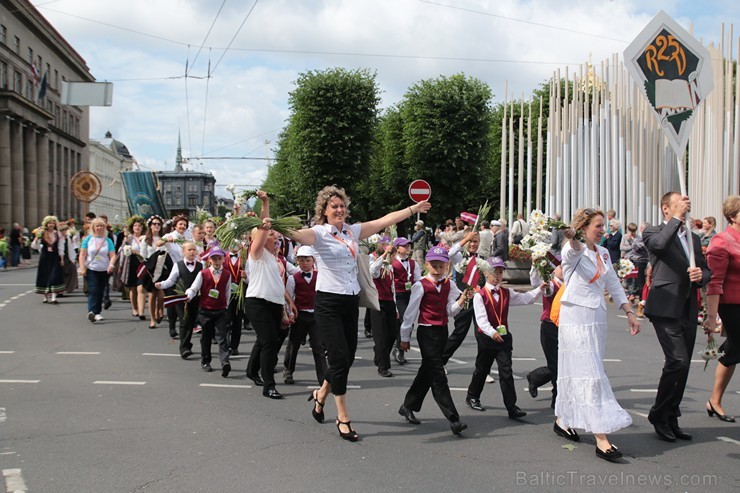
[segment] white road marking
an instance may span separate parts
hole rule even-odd
[[[536,358],[526,357],[512,357],[512,361],[536,361]]]
[[[466,362],[452,358],[450,358],[449,361],[450,361],[457,364],[466,364]],[[420,349],[412,346],[412,347],[409,348],[411,351],[420,352]]]
[[[7,418],[6,409],[4,408],[0,408],[0,423],[5,422],[6,422]]]
[[[705,363],[705,361],[703,360],[691,360],[691,363]]]
[[[72,351],[61,351],[56,353],[58,355],[98,355],[101,353],[99,352],[92,352],[76,351],[78,352]]]
[[[14,351],[0,351],[0,354],[13,354],[16,352]]]
[[[5,469],[2,471],[5,478],[6,488],[7,493],[21,493],[27,491],[27,487],[23,478],[22,475],[21,469]]]
[[[179,354],[165,353],[142,353],[143,356],[153,356],[172,357],[177,357],[181,356]]]
[[[147,382],[135,381],[94,381],[93,384],[108,385],[145,385],[146,383]]]
[[[450,391],[466,391],[469,389],[465,388],[450,387]]]
[[[647,418],[648,418],[648,414],[646,414],[632,410],[629,410],[629,412],[642,417]]]
[[[361,360],[364,359],[360,356],[355,356],[354,359],[357,360]]]
[[[16,300],[20,298],[20,295],[18,295],[11,297],[10,300]]]
[[[361,386],[357,385],[347,385],[346,388],[349,389],[361,389]],[[311,390],[313,389],[317,389],[321,388],[317,385],[312,385],[314,386],[307,386],[306,388]]]
[[[601,361],[606,362],[622,362],[622,360],[620,359],[604,359]]]
[[[730,443],[736,444],[736,445],[740,446],[740,441],[726,437],[716,437],[718,440],[723,441]]]
[[[221,384],[212,384],[202,383],[198,385],[201,387],[223,388],[236,388],[251,389],[253,385],[243,385]]]
[[[24,383],[33,384],[38,383],[41,381],[39,380],[26,380],[6,379],[2,379],[4,380],[0,380],[0,383]]]
[[[554,388],[551,386],[547,387],[538,387],[538,391],[550,391]],[[525,386],[524,391],[528,392],[530,388],[526,387]]]
[[[0,303],[0,308],[2,308],[6,306],[8,304],[6,303]]]
[[[20,284],[6,283],[2,283],[4,284],[0,284],[0,287],[19,286],[36,286],[33,284]]]
[[[630,389],[631,392],[642,393],[655,393],[659,390],[657,389]]]
[[[4,452],[0,453],[0,455],[14,455],[17,453],[13,451],[9,451],[11,452]]]

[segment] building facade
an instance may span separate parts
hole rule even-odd
[[[102,188],[101,195],[89,204],[89,209],[98,215],[105,214],[111,222],[122,222],[113,220],[117,216],[123,218],[127,217],[129,212],[123,184],[120,173],[124,171],[131,171],[134,165],[134,159],[125,144],[113,138],[111,133],[107,132],[105,138],[99,141],[90,139],[89,152],[90,157],[89,164],[89,171],[94,172],[101,182]]]
[[[215,216],[217,209],[217,204],[215,198],[215,188],[216,178],[211,174],[185,170],[183,166],[183,162],[180,139],[178,135],[178,142],[175,171],[170,172],[166,171],[155,173],[159,183],[161,196],[170,216],[181,214],[188,216],[198,208],[205,209]]]
[[[15,222],[31,227],[38,226],[45,215],[54,214],[62,218],[82,216],[83,206],[70,193],[70,180],[75,173],[88,167],[89,108],[85,107],[66,106],[60,103],[61,81],[94,82],[94,78],[84,60],[27,0],[0,0],[0,226],[6,227]]]

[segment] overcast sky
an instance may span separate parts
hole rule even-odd
[[[38,9],[85,59],[97,81],[114,81],[113,107],[91,107],[90,139],[101,139],[107,131],[126,144],[139,163],[152,170],[173,169],[179,129],[184,157],[263,157],[271,155],[275,140],[289,115],[287,100],[299,73],[331,67],[364,68],[376,72],[384,108],[400,101],[408,87],[420,80],[461,72],[489,83],[496,103],[504,100],[507,80],[509,97],[526,97],[559,68],[575,67],[591,58],[595,63],[622,51],[661,8],[705,42],[720,42],[722,23],[735,25],[735,53],[740,25],[740,0],[529,0],[257,0],[185,0],[34,0]],[[222,187],[230,183],[257,186],[266,177],[267,162],[256,160],[190,160],[188,168],[215,174],[218,194],[227,196]],[[191,77],[185,79],[186,63]],[[206,78],[210,61],[211,79]]]

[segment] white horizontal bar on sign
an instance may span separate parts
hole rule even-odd
[[[61,351],[56,353],[58,355],[98,355],[101,353],[99,352],[94,352],[74,351]]]
[[[252,387],[251,385],[247,385],[225,384],[214,384],[202,383],[198,385],[200,387],[223,388],[236,388],[251,389]]]
[[[146,383],[147,382],[135,381],[94,381],[93,384],[106,385],[145,385]]]
[[[16,383],[33,384],[38,383],[41,381],[39,380],[31,380],[11,379],[2,379],[4,380],[0,380],[0,383]]]
[[[421,194],[425,193],[429,193],[429,188],[411,188],[410,191],[410,193],[414,194],[418,193]]]

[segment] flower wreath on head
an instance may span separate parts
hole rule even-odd
[[[147,219],[146,224],[148,228],[151,226],[151,222],[156,219],[158,219],[163,226],[164,224],[164,220],[158,215],[152,215]]]
[[[126,221],[126,226],[129,231],[129,233],[133,233],[132,226],[133,228],[134,223],[139,222],[144,226],[144,225],[148,226],[148,221],[145,222],[144,218],[142,216],[138,215],[131,215]]]
[[[45,216],[42,221],[42,228],[46,228],[48,224],[48,223],[53,222],[57,224],[59,223],[59,222],[56,216],[50,215],[49,216]]]

